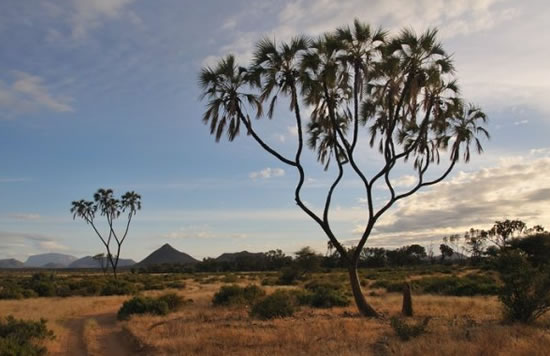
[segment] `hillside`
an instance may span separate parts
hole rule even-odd
[[[153,252],[143,260],[136,265],[141,266],[148,266],[164,264],[192,264],[200,262],[188,254],[177,250],[167,243],[158,249]]]
[[[94,260],[92,256],[85,256],[71,263],[68,267],[69,268],[77,269],[81,268],[92,269],[100,268],[98,261]],[[119,268],[132,266],[137,263],[131,259],[126,259],[120,258],[118,264]]]
[[[265,254],[260,252],[261,253],[253,253],[246,251],[240,251],[242,252],[228,253],[224,253],[216,258],[215,260],[219,262],[232,262],[238,259],[239,258],[260,258],[265,257]]]
[[[15,268],[22,268],[24,267],[24,263],[15,259],[4,259],[0,260],[0,268],[6,268],[4,269]]]
[[[76,257],[69,255],[62,254],[56,253],[46,253],[37,255],[29,256],[27,260],[24,264],[24,267],[45,267],[46,265],[51,266],[55,266],[55,268],[61,268],[69,266],[73,262],[78,259]]]

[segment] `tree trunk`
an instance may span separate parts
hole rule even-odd
[[[413,315],[413,308],[412,303],[411,288],[409,283],[405,282],[403,286],[403,298],[402,311],[402,315],[405,316],[412,317]]]
[[[350,266],[348,269],[349,273],[350,281],[355,302],[358,309],[361,315],[368,317],[378,317],[379,315],[367,302],[362,292],[361,287],[359,280],[356,266]]]

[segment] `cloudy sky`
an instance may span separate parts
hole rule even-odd
[[[327,242],[320,229],[295,206],[292,197],[297,174],[258,149],[251,139],[241,135],[234,143],[215,143],[200,119],[205,105],[200,102],[196,76],[200,68],[231,52],[245,63],[256,40],[266,35],[283,41],[298,33],[314,35],[351,23],[355,17],[376,27],[381,25],[394,33],[407,26],[419,31],[436,26],[447,51],[453,53],[464,97],[482,106],[489,116],[492,139],[484,144],[486,152],[467,165],[460,164],[446,181],[399,204],[382,219],[368,244],[391,247],[414,242],[438,246],[442,236],[472,227],[486,228],[496,219],[519,218],[531,224],[550,225],[550,29],[547,17],[550,7],[547,1],[469,0],[427,0],[419,1],[377,0],[219,1],[71,0],[31,1],[7,0],[0,2],[0,221],[0,258],[26,259],[28,255],[45,252],[62,252],[80,256],[101,252],[101,245],[85,222],[73,219],[69,212],[71,200],[90,198],[98,187],[112,187],[117,194],[133,189],[143,196],[143,208],[136,217],[122,256],[138,260],[166,242],[198,258],[236,250],[264,251],[278,247],[290,253],[307,244],[323,252]],[[338,191],[331,219],[340,239],[353,242],[364,221],[365,212],[361,187],[350,173]],[[286,153],[296,147],[292,116],[280,109],[275,120],[258,127],[267,140]],[[303,197],[314,208],[318,207],[334,172],[324,173],[308,153],[308,179]],[[365,148],[359,160],[368,169],[373,168],[379,157]],[[412,182],[405,172],[398,171],[392,178],[403,190]],[[382,189],[376,199],[385,198]]]

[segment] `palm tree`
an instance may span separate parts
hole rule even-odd
[[[359,118],[359,104],[362,99],[365,88],[365,84],[369,82],[369,76],[373,70],[373,58],[380,54],[380,50],[386,39],[387,33],[380,28],[373,32],[370,25],[362,23],[355,18],[352,30],[350,27],[343,27],[336,30],[335,38],[341,42],[344,47],[344,53],[339,57],[343,64],[351,67],[353,72],[353,99],[354,109],[353,116],[354,128],[351,149],[353,150],[357,142]]]
[[[141,196],[133,191],[125,193],[120,200],[115,198],[112,189],[106,189],[100,188],[93,196],[94,201],[81,200],[72,202],[71,213],[73,213],[73,220],[77,217],[81,218],[91,225],[94,231],[105,247],[107,252],[106,256],[113,269],[114,276],[117,277],[117,268],[120,255],[121,247],[127,236],[132,218],[141,208]],[[128,218],[125,231],[121,238],[118,237],[114,228],[114,220],[120,217],[120,213],[128,211]],[[101,216],[105,216],[109,229],[109,234],[106,238],[100,233],[95,224],[95,218],[98,210]],[[111,254],[111,243],[113,239],[116,243],[116,255]]]
[[[464,150],[463,156],[464,162],[469,162],[471,157],[470,147],[473,143],[478,154],[483,153],[483,148],[480,141],[480,135],[490,139],[490,133],[480,124],[488,122],[486,114],[482,112],[480,108],[472,104],[467,105],[460,105],[458,111],[458,116],[454,118],[451,124],[451,133],[454,140],[451,151],[451,159],[455,161],[459,160],[462,146]]]
[[[421,188],[435,184],[444,179],[453,168],[464,149],[464,160],[470,159],[469,147],[472,143],[481,152],[478,136],[489,136],[483,126],[485,115],[480,111],[464,109],[455,80],[452,60],[437,40],[437,31],[429,30],[419,36],[410,30],[405,30],[391,40],[387,40],[383,30],[372,31],[369,26],[355,21],[353,28],[342,28],[322,36],[313,42],[302,36],[281,44],[268,39],[261,40],[256,47],[252,64],[248,69],[237,66],[232,56],[225,57],[216,66],[203,69],[200,75],[201,90],[208,101],[203,118],[218,141],[226,131],[230,141],[237,137],[241,123],[261,147],[284,163],[298,169],[299,177],[295,191],[295,201],[325,232],[331,245],[339,252],[347,266],[355,302],[362,315],[371,316],[379,315],[366,301],[359,282],[357,267],[360,255],[378,219],[398,201],[415,193]],[[365,228],[356,247],[347,251],[333,234],[328,217],[333,193],[340,182],[347,163],[363,183],[368,204]],[[290,98],[290,111],[294,113],[298,130],[298,146],[295,159],[286,158],[266,144],[255,132],[246,107],[250,106],[258,118],[263,114],[263,105],[267,103],[266,117],[273,118],[277,100],[282,95]],[[331,160],[336,163],[337,175],[327,191],[322,214],[316,214],[301,201],[300,193],[304,180],[304,171],[301,162],[304,139],[302,113],[299,107],[304,104],[312,109],[306,132],[308,145],[317,155],[317,159],[328,169]],[[359,125],[367,126],[372,146],[376,144],[383,157],[382,168],[369,179],[355,162],[353,154],[357,147]],[[406,162],[412,160],[418,176],[416,185],[399,195],[393,187],[389,175],[399,160]],[[440,152],[450,149],[450,165],[438,179],[426,180],[425,176],[430,165],[440,163]],[[389,192],[389,199],[380,208],[373,205],[373,187],[378,179],[384,179]]]
[[[259,118],[262,114],[263,110],[261,102],[257,96],[244,91],[254,84],[257,77],[255,73],[242,67],[237,67],[234,56],[230,54],[220,60],[214,68],[208,67],[202,69],[198,79],[202,90],[201,99],[208,98],[207,109],[203,116],[203,122],[210,125],[210,134],[215,134],[217,143],[225,132],[229,141],[233,141],[240,131],[241,122],[246,128],[248,132],[260,145],[264,149],[284,163],[295,166],[295,162],[284,157],[269,146],[257,135],[252,126],[250,116],[245,110],[243,104],[247,103],[256,110],[256,117]]]

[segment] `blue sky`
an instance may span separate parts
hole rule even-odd
[[[546,19],[550,6],[544,1],[521,2],[501,0],[360,1],[220,1],[68,0],[35,2],[10,0],[0,2],[0,237],[0,258],[26,259],[28,255],[45,252],[62,252],[81,256],[101,252],[101,245],[83,221],[73,221],[69,211],[71,200],[90,198],[98,187],[112,187],[118,195],[133,189],[143,196],[143,208],[136,217],[122,256],[138,260],[166,242],[196,257],[215,256],[223,252],[241,250],[264,251],[278,247],[290,253],[307,244],[323,252],[327,238],[295,205],[292,198],[297,174],[258,149],[252,140],[243,135],[234,142],[216,144],[200,120],[204,106],[199,100],[197,74],[201,67],[230,52],[246,64],[255,41],[266,35],[285,40],[298,33],[314,35],[351,23],[354,18],[395,31],[407,26],[419,31],[437,25],[446,50],[453,53],[464,97],[482,106],[489,115],[492,140],[484,144],[487,152],[467,165],[460,165],[446,182],[395,206],[381,222],[368,244],[391,247],[414,242],[438,246],[441,236],[473,227],[488,227],[495,219],[516,218],[547,226],[550,222],[550,100],[550,45],[550,26]],[[333,215],[335,229],[342,240],[354,241],[364,213],[360,186],[350,175],[339,190]],[[274,121],[258,124],[262,135],[285,153],[294,150],[292,117],[282,108]],[[313,207],[318,206],[334,172],[324,174],[317,163],[306,164],[309,179],[303,196]],[[408,183],[406,171],[398,171],[394,178],[404,188]],[[376,156],[366,150],[361,162],[369,167]]]

